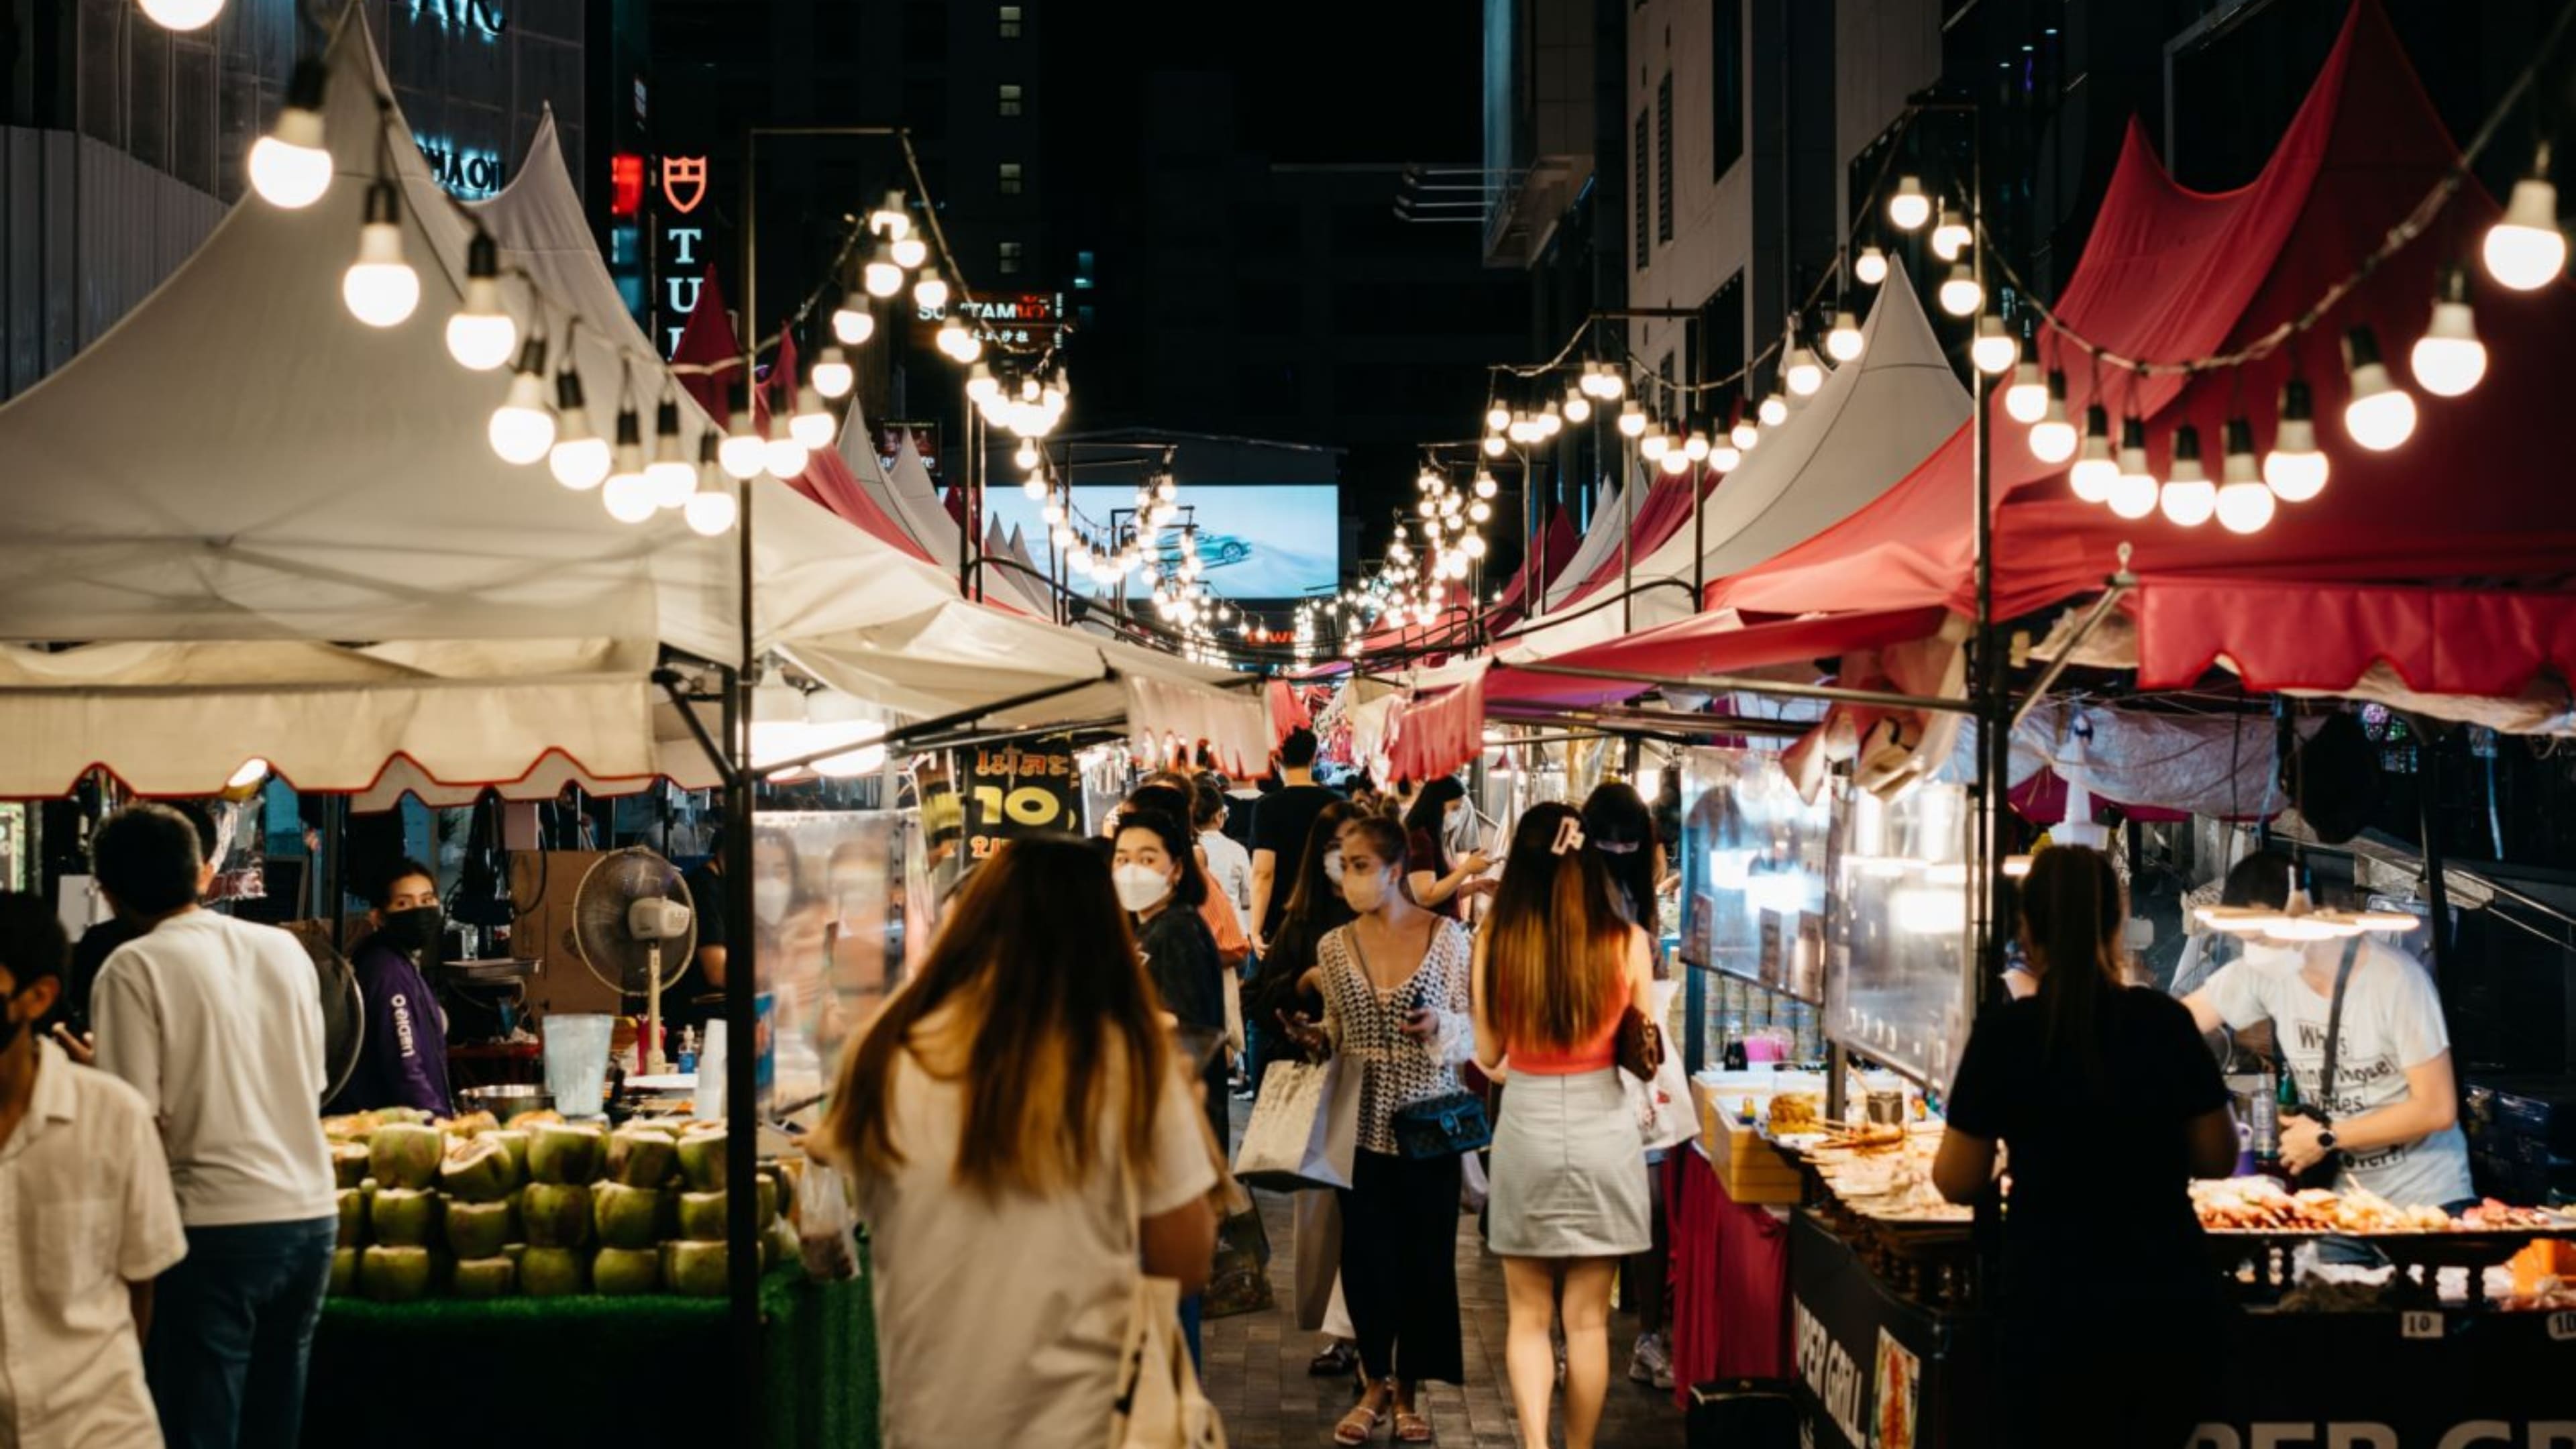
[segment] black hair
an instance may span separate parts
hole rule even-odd
[[[1652,811],[1632,785],[1612,780],[1595,787],[1581,808],[1582,827],[1589,845],[1598,853],[1633,923],[1653,932],[1656,924],[1656,885],[1655,846],[1657,838]]]
[[[13,979],[15,989],[22,990],[43,977],[62,977],[68,962],[70,945],[55,909],[40,896],[28,893],[0,892],[0,969],[6,969]]]
[[[1465,786],[1453,775],[1441,775],[1423,784],[1415,799],[1402,815],[1402,822],[1408,832],[1421,831],[1431,845],[1426,858],[1415,862],[1415,868],[1429,871],[1436,876],[1445,876],[1451,867],[1445,835],[1445,809],[1449,802],[1466,798]]]
[[[197,900],[203,852],[199,830],[185,815],[163,804],[139,803],[115,812],[94,832],[91,845],[92,865],[100,886],[124,912],[155,920],[187,907]]]
[[[2041,968],[2037,1001],[2044,1022],[2043,1055],[2053,1061],[2073,1056],[2090,1086],[2106,1087],[2105,1033],[2110,993],[2118,988],[2116,942],[2124,916],[2119,880],[2108,856],[2084,846],[2053,846],[2037,853],[2019,892],[2023,943]]]
[[[2228,871],[2222,887],[2221,904],[2232,907],[2250,906],[2276,910],[2286,906],[2294,883],[2294,871],[2289,857],[2278,850],[2265,849],[2250,854]]]
[[[1222,822],[1228,813],[1227,794],[1218,776],[1211,774],[1200,774],[1194,782],[1195,796],[1194,823],[1204,826]]]
[[[429,880],[434,892],[438,885],[438,877],[432,868],[408,857],[399,860],[378,876],[369,898],[371,905],[380,912],[389,906],[396,884],[405,879],[416,876]]]
[[[1316,734],[1311,728],[1300,727],[1289,732],[1278,746],[1279,761],[1283,768],[1310,768],[1314,763],[1320,748]]]
[[[1157,781],[1141,785],[1127,796],[1121,807],[1120,818],[1122,822],[1130,814],[1140,811],[1165,814],[1187,826],[1194,818],[1196,803],[1195,789]]]
[[[1196,863],[1195,838],[1177,816],[1166,810],[1137,807],[1132,801],[1120,814],[1117,831],[1142,830],[1156,834],[1167,852],[1180,866],[1179,879],[1174,888],[1172,905],[1194,911],[1207,900],[1207,890],[1204,873]]]

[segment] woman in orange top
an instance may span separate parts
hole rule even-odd
[[[1519,821],[1472,972],[1477,1062],[1491,1076],[1508,1081],[1492,1149],[1488,1245],[1504,1262],[1508,1303],[1507,1369],[1525,1446],[1544,1449],[1555,1368],[1549,1329],[1561,1306],[1567,1349],[1565,1431],[1567,1449],[1592,1449],[1609,1378],[1608,1315],[1619,1261],[1651,1245],[1650,1207],[1640,1130],[1615,1063],[1617,1030],[1627,1008],[1652,1011],[1649,938],[1627,920],[1599,855],[1585,847],[1580,815],[1565,804],[1533,806]]]

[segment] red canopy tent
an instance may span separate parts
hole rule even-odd
[[[1642,560],[1654,553],[1690,522],[1694,501],[1694,483],[1705,493],[1720,485],[1723,475],[1695,468],[1689,476],[1660,475],[1650,488],[1631,525],[1631,534],[1627,547],[1629,560]],[[1615,556],[1603,562],[1558,605],[1558,612],[1569,610],[1591,596],[1617,584],[1623,576],[1622,560]]]
[[[2293,375],[2309,381],[2332,478],[2321,498],[2286,506],[2263,533],[2120,518],[2074,498],[1994,404],[1995,613],[2013,618],[2097,588],[2132,544],[2144,686],[2186,684],[2223,653],[2261,687],[2349,688],[2378,659],[2421,693],[2513,694],[2545,668],[2576,675],[2576,510],[2564,502],[2557,430],[2564,393],[2555,345],[2576,329],[2576,294],[2562,282],[2530,295],[2484,291],[2476,322],[2491,359],[2486,381],[2465,399],[2423,398],[2415,437],[2386,455],[2350,444],[2339,422],[2348,391],[2336,341],[2349,326],[2370,325],[2396,375],[2428,316],[2438,266],[2470,256],[2498,208],[2471,185],[2418,238],[2365,278],[2300,339],[2236,370],[2145,378],[2104,366],[2100,400],[2114,415],[2143,415],[2160,477],[2176,425],[2196,424],[2212,463],[2228,417],[2248,416],[2267,445],[2278,387]],[[2175,185],[2134,126],[2085,253],[2057,311],[2076,331],[2125,356],[2181,360],[2239,348],[2301,313],[2363,260],[2459,158],[2376,1],[2360,0],[2309,96],[2261,176],[2239,191],[2202,195]],[[1708,589],[1705,605],[1777,614],[1973,605],[1973,475],[1965,428],[1884,497],[1813,540]],[[2052,362],[2069,372],[2071,409],[2093,402],[2093,371],[2068,347]]]

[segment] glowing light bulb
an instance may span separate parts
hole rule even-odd
[[[1622,435],[1632,439],[1640,437],[1646,430],[1646,416],[1642,409],[1623,403],[1617,422],[1618,429]]]
[[[2314,499],[2326,486],[2330,472],[2328,460],[2316,444],[2311,390],[2306,382],[2294,378],[2285,384],[2272,448],[2264,457],[2263,472],[2267,484],[2281,501],[2297,503]]]
[[[1542,412],[1533,419],[1542,437],[1553,438],[1562,431],[1563,419],[1559,403],[1552,398]]]
[[[1480,470],[1475,477],[1473,487],[1476,498],[1489,500],[1497,496],[1499,489],[1498,483],[1491,473]]]
[[[2550,151],[2545,143],[2537,151],[2532,174],[2514,185],[2504,217],[2487,231],[2482,242],[2482,256],[2489,274],[2501,285],[2513,290],[2532,291],[2559,277],[2566,267],[2567,240],[2558,223],[2555,187],[2547,178]]]
[[[2222,481],[2215,497],[2215,513],[2220,524],[2232,533],[2249,534],[2262,530],[2273,519],[2277,506],[2275,495],[2263,480],[2253,447],[2253,436],[2249,420],[2235,417],[2226,423]]]
[[[644,470],[644,476],[651,489],[656,508],[675,509],[682,507],[697,490],[697,469],[682,451],[679,434],[679,409],[675,399],[667,397],[658,404],[653,457]]]
[[[2051,466],[2064,463],[2076,454],[2079,439],[2068,415],[2065,400],[2066,381],[2063,372],[2052,370],[2048,375],[2041,415],[2033,424],[2028,439],[2028,445],[2035,459]]]
[[[141,8],[146,16],[165,29],[180,32],[194,31],[212,22],[225,8],[226,0],[141,0]]]
[[[809,449],[774,413],[769,420],[769,435],[764,445],[763,462],[765,470],[781,481],[789,481],[802,475],[809,461]]]
[[[1786,421],[1789,410],[1787,399],[1782,390],[1775,384],[1774,390],[1761,401],[1757,415],[1762,425],[1776,428]]]
[[[498,278],[498,247],[487,234],[478,230],[469,244],[467,270],[460,306],[446,324],[445,343],[453,359],[471,371],[490,371],[508,362],[517,345],[517,325],[503,308]]]
[[[1507,450],[1507,443],[1500,433],[1488,433],[1482,441],[1482,452],[1489,457],[1502,457]]]
[[[342,294],[348,310],[365,325],[388,329],[406,320],[416,309],[421,294],[418,275],[405,259],[402,248],[398,194],[390,181],[378,181],[369,187],[358,255],[343,275]]]
[[[1660,461],[1672,449],[1672,441],[1663,431],[1660,424],[1650,422],[1639,442],[1639,454],[1649,461]]]
[[[928,244],[918,235],[909,233],[892,241],[889,249],[892,258],[898,266],[908,271],[922,267],[928,257]]]
[[[1591,400],[1578,391],[1570,391],[1563,402],[1562,415],[1566,422],[1579,425],[1589,422],[1593,410]]]
[[[1984,303],[1984,290],[1965,263],[1954,264],[1938,291],[1939,306],[1950,315],[1963,318],[1975,314]]]
[[[1888,201],[1889,220],[1899,229],[1910,232],[1921,228],[1931,215],[1931,203],[1917,176],[1907,175],[1901,177],[1897,188]]]
[[[1945,206],[1941,209],[1940,220],[1931,234],[1930,247],[1941,261],[1954,261],[1965,251],[1971,240],[1971,234],[1961,213],[1955,209]]]
[[[1708,468],[1721,473],[1730,472],[1741,465],[1743,458],[1742,452],[1734,446],[1729,438],[1722,436],[1713,440],[1707,460]]]
[[[970,367],[966,391],[969,399],[979,407],[989,407],[1000,400],[1002,393],[1001,385],[991,372],[987,364],[978,361]]]
[[[764,444],[748,409],[738,407],[733,412],[724,437],[719,445],[718,458],[719,466],[728,476],[737,480],[748,480],[759,475],[763,466]]]
[[[738,505],[733,493],[720,489],[707,489],[693,494],[684,505],[684,518],[688,527],[696,534],[711,537],[720,535],[731,529],[738,515]]]
[[[2160,490],[2159,503],[2167,520],[2181,527],[2196,527],[2208,521],[2215,511],[2216,489],[2204,470],[2196,427],[2186,424],[2176,428],[2167,476]]]
[[[1485,415],[1485,420],[1488,431],[1497,432],[1503,431],[1510,425],[1512,418],[1511,411],[1498,403],[1489,407]]]
[[[870,213],[868,224],[871,233],[890,238],[898,238],[911,234],[911,225],[903,191],[889,190],[878,208]]]
[[[948,283],[933,269],[923,272],[914,285],[914,299],[917,306],[925,312],[935,313],[945,309],[951,294]]]
[[[2450,263],[2443,268],[2428,329],[2414,345],[2410,355],[2411,369],[2420,386],[2435,396],[2454,397],[2466,394],[2482,380],[2487,364],[2487,352],[2475,333],[2465,268]]]
[[[1837,362],[1846,364],[1858,360],[1864,353],[1865,339],[1853,313],[1846,309],[1838,309],[1825,339],[1826,352]]]
[[[2070,488],[2081,501],[2097,504],[2107,502],[2113,491],[2119,471],[2110,443],[2106,410],[2097,404],[2087,408],[2087,421],[2079,456],[2069,474]]]
[[[1013,455],[1015,464],[1025,472],[1038,468],[1041,458],[1034,442],[1024,440]]]
[[[2402,445],[2413,433],[2418,415],[2413,397],[2393,382],[2380,356],[2374,335],[2366,325],[2348,330],[2343,343],[2352,391],[2343,416],[2348,433],[2358,445],[2374,451],[2390,451]]]
[[[283,107],[272,130],[253,145],[247,158],[251,187],[268,203],[286,209],[300,209],[314,203],[327,191],[335,166],[324,144],[323,103],[327,72],[318,58],[309,56],[296,61]]]
[[[1748,453],[1760,443],[1761,435],[1752,410],[1748,409],[1740,414],[1730,429],[1730,440],[1739,451]]]
[[[1863,248],[1855,261],[1853,271],[1855,280],[1864,285],[1873,286],[1881,284],[1888,274],[1889,266],[1885,253],[1879,247],[1872,245]]]
[[[1692,461],[1684,450],[1672,449],[1663,454],[1658,463],[1665,475],[1679,476],[1688,472],[1692,465]]]
[[[1711,451],[1710,443],[1704,432],[1692,431],[1685,440],[1681,450],[1688,461],[1695,463],[1705,460]]]
[[[819,352],[810,373],[811,386],[825,399],[838,399],[848,395],[855,386],[855,370],[838,344],[826,344]]]
[[[2019,357],[2019,342],[2006,328],[2000,316],[1989,313],[1979,319],[1977,334],[1971,345],[1971,362],[1978,370],[1991,376],[2000,375],[2011,370]]]
[[[529,465],[547,456],[555,438],[556,419],[546,405],[543,386],[546,348],[543,338],[533,336],[524,343],[505,398],[488,419],[487,437],[497,456],[514,465]]]
[[[838,433],[837,421],[826,405],[818,389],[810,384],[797,389],[795,410],[790,419],[789,427],[791,435],[810,452],[830,447]]]
[[[1468,560],[1481,559],[1487,551],[1486,543],[1480,535],[1470,534],[1460,542],[1460,551]],[[1464,569],[1458,570],[1463,577]]]
[[[585,491],[600,486],[611,468],[611,451],[608,442],[588,423],[581,382],[577,372],[569,366],[559,371],[556,378],[558,423],[556,438],[548,453],[549,469],[559,484],[570,490]]]
[[[1792,349],[1784,371],[1784,379],[1790,392],[1801,398],[1814,395],[1822,386],[1825,374],[1824,369],[1810,349],[1802,345]]]
[[[603,488],[603,504],[612,517],[634,524],[652,516],[659,506],[653,485],[646,475],[639,413],[632,406],[620,408],[616,425],[617,438],[612,469]]]
[[[861,346],[873,336],[876,326],[874,315],[862,306],[854,307],[849,304],[857,299],[845,298],[842,306],[835,310],[831,320],[836,339],[844,346]]]
[[[2148,463],[2143,422],[2134,416],[2123,420],[2121,441],[2116,457],[2117,472],[2107,496],[2108,507],[2118,516],[2129,519],[2143,519],[2155,511],[2160,498],[2160,485]]]
[[[1491,518],[1493,510],[1489,503],[1479,499],[1469,505],[1467,516],[1473,524],[1482,524],[1488,522]]]
[[[2022,360],[2013,365],[2013,382],[2003,391],[2003,404],[2006,414],[2014,420],[2026,424],[2036,424],[2046,414],[2050,393],[2036,361]]]
[[[893,297],[902,287],[904,270],[895,259],[891,244],[881,244],[874,255],[865,265],[862,273],[864,289],[869,295],[881,299]]]

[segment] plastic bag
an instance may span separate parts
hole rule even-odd
[[[818,1281],[854,1280],[858,1273],[855,1233],[856,1218],[850,1204],[845,1180],[834,1166],[816,1161],[809,1162],[797,1189],[799,1252],[808,1277]]]

